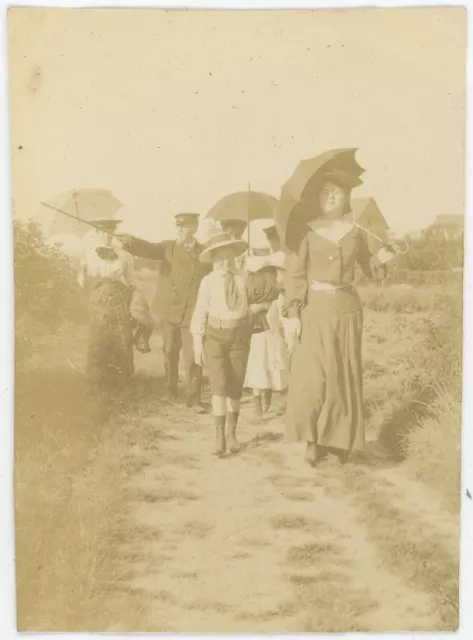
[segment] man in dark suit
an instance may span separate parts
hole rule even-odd
[[[199,214],[189,213],[175,215],[176,229],[176,239],[153,243],[130,236],[122,237],[123,247],[134,256],[162,261],[155,300],[155,308],[162,321],[166,392],[172,398],[176,398],[178,390],[178,370],[180,351],[183,350],[186,373],[186,403],[190,406],[194,404],[201,405],[202,369],[194,366],[193,342],[189,327],[194,309],[201,280],[210,268],[198,261],[203,248],[194,238],[198,225]]]

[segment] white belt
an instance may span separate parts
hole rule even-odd
[[[311,286],[312,291],[320,292],[318,291],[334,292],[341,289],[345,289],[351,287],[353,283],[345,284],[334,284],[327,282],[322,282],[312,281]]]

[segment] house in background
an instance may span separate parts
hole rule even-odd
[[[389,227],[385,219],[374,198],[370,197],[364,198],[353,198],[351,202],[351,208],[355,221],[365,228],[373,232],[382,239],[386,238],[386,233]],[[372,237],[368,235],[368,242],[371,253],[375,253],[379,250],[381,243]]]
[[[426,235],[438,239],[442,239],[448,241],[453,241],[462,239],[464,231],[464,214],[443,214],[437,216],[437,219],[426,229]]]

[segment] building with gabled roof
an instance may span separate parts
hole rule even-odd
[[[386,221],[378,205],[373,197],[362,197],[358,198],[353,198],[351,202],[351,208],[353,215],[355,221],[366,229],[371,231],[381,238],[385,238],[389,226]],[[381,243],[368,234],[368,242],[371,252],[374,253],[380,248]]]
[[[452,240],[457,240],[462,238],[464,231],[464,214],[442,214],[437,216],[436,220],[430,225],[426,231],[430,237],[441,238],[449,241]]]

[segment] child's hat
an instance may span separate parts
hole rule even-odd
[[[199,256],[199,260],[204,263],[211,263],[215,261],[215,251],[224,247],[234,247],[235,257],[242,255],[248,247],[248,245],[245,241],[233,239],[230,234],[221,231],[214,234],[205,244],[205,248]]]

